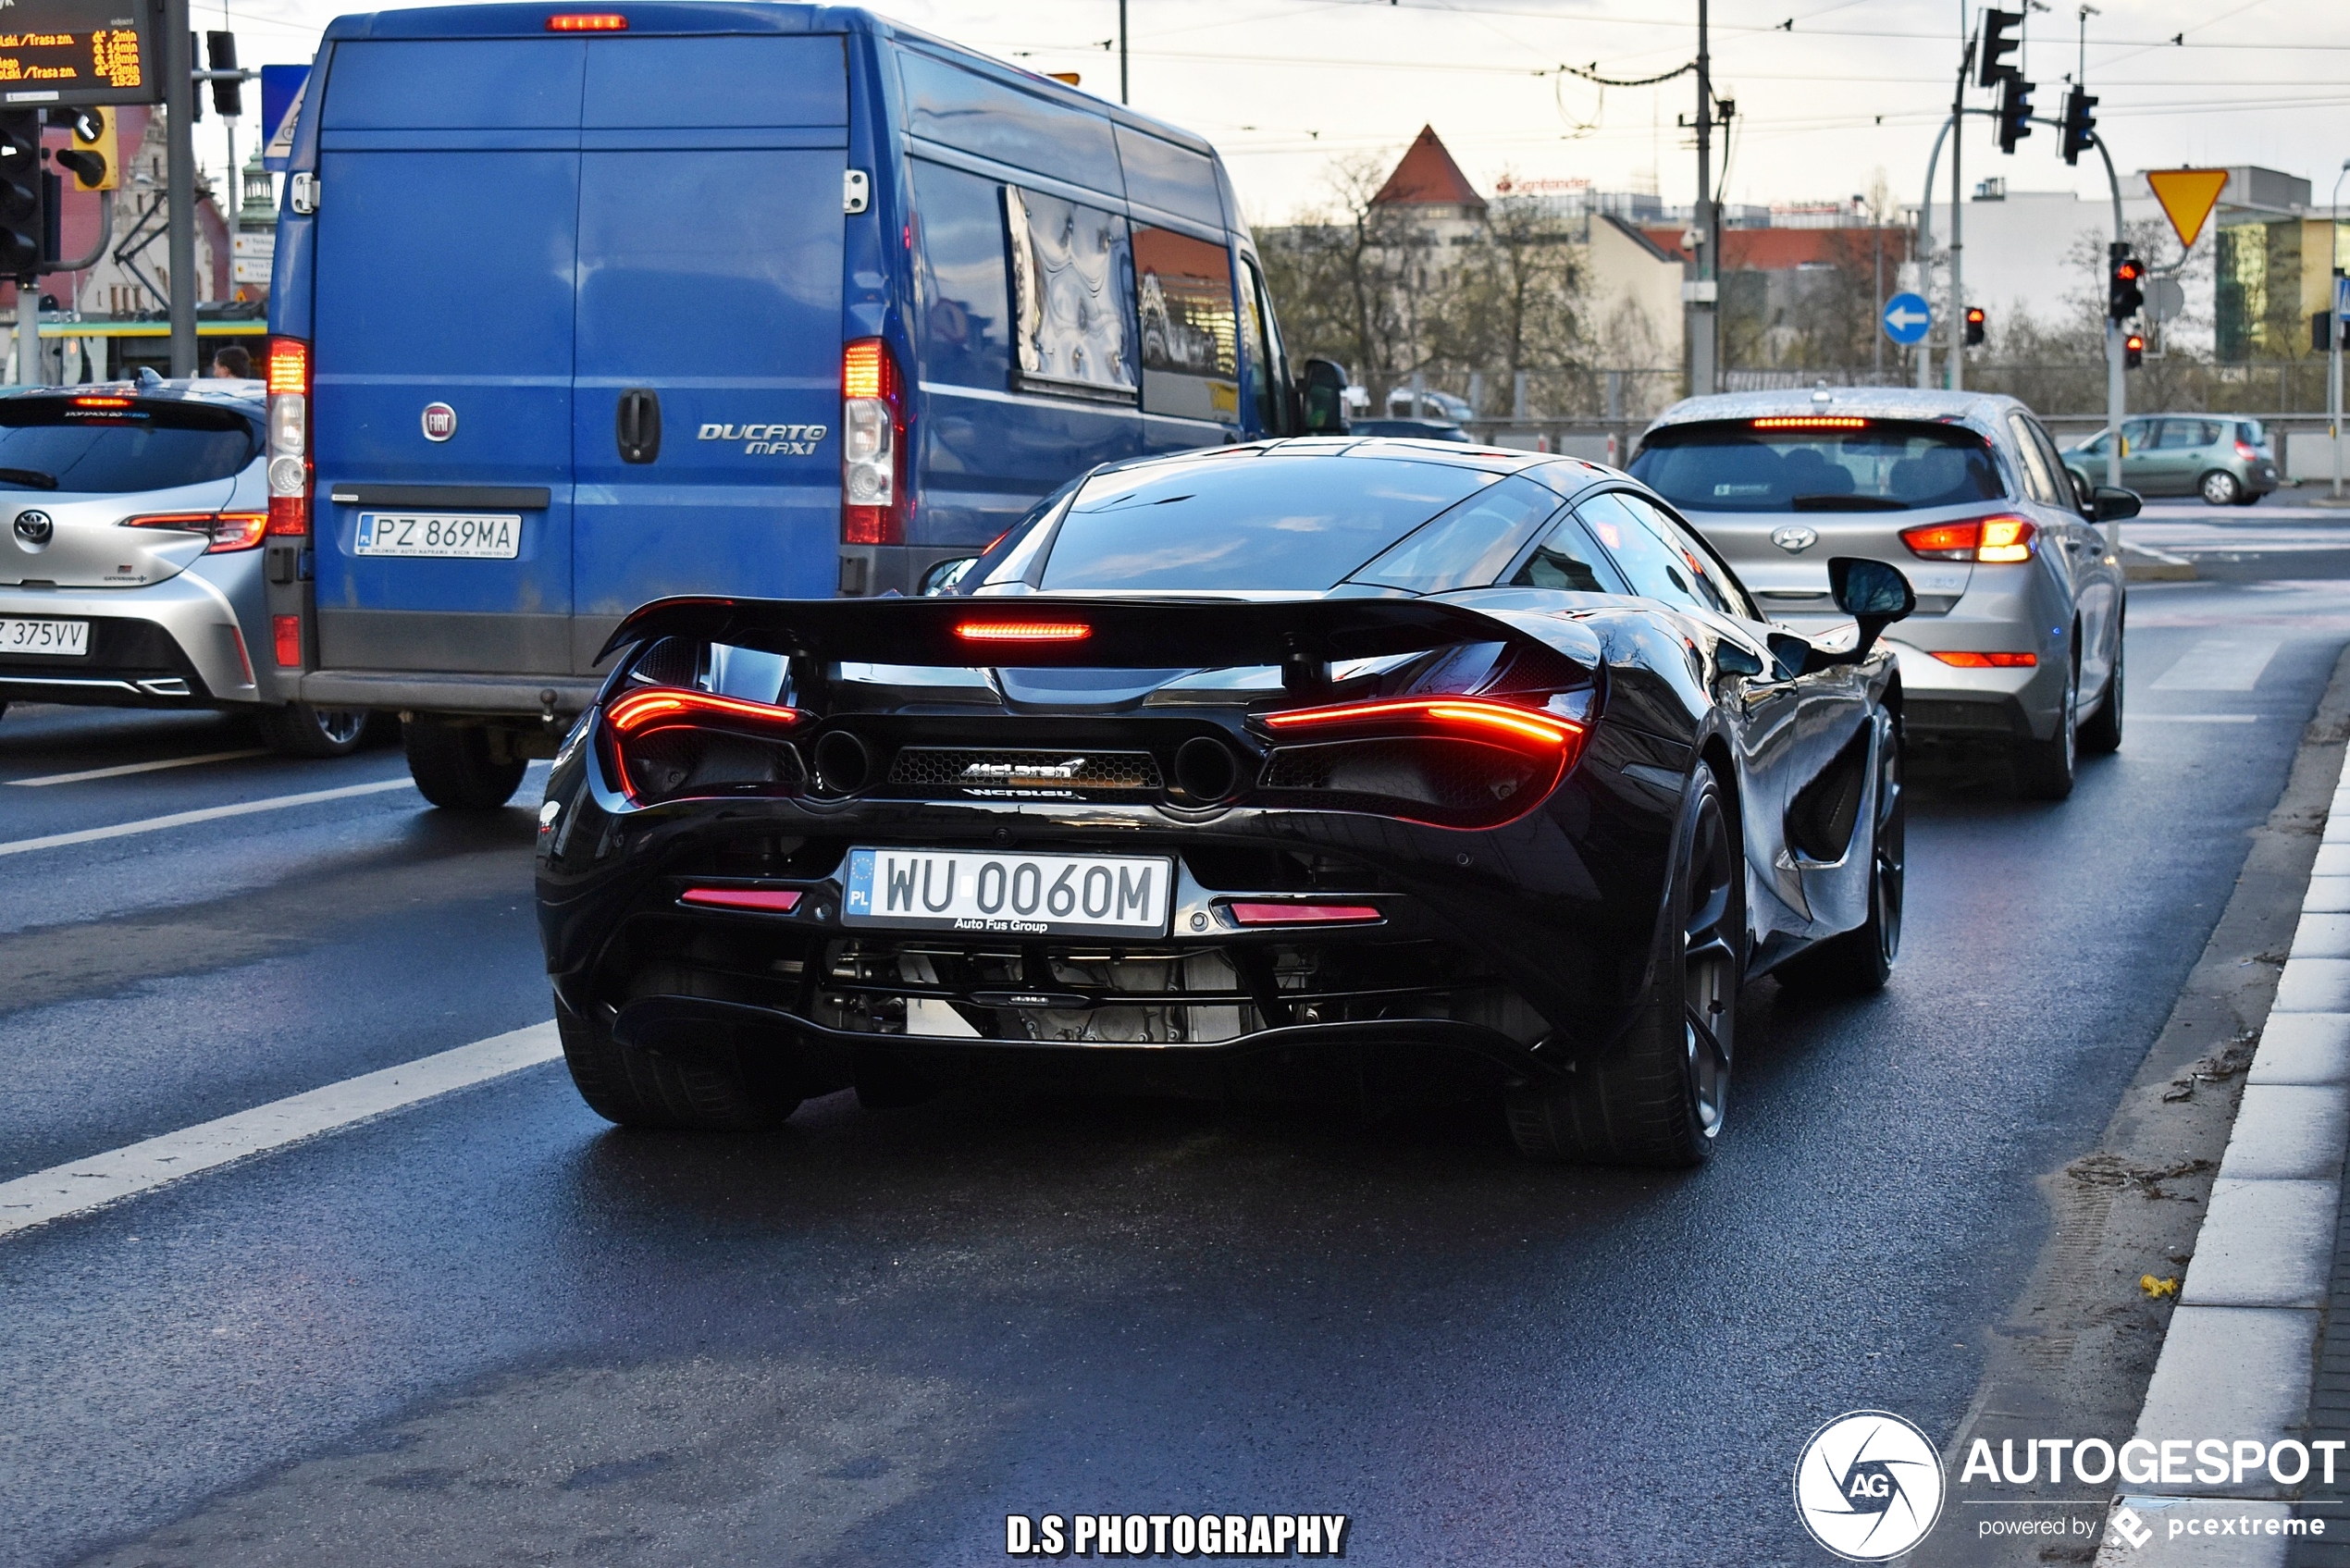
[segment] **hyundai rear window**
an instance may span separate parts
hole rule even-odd
[[[1257,452],[1231,458],[1205,458],[1101,475],[1087,482],[1053,539],[1042,586],[1047,589],[1118,589],[1129,591],[1324,592],[1448,507],[1494,482],[1497,475],[1466,467],[1347,456],[1286,457]]]
[[[1629,471],[1683,512],[1892,511],[1945,506],[1999,499],[2005,490],[1985,438],[1963,426],[1919,422],[1789,417],[1783,419],[1708,422],[1669,426],[1649,436]]]
[[[258,449],[253,426],[241,415],[224,408],[91,397],[0,400],[0,488],[15,490],[107,493],[148,491],[232,478],[253,460]]]

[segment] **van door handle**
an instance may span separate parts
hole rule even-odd
[[[616,411],[616,443],[623,462],[633,464],[653,463],[659,454],[662,429],[660,407],[657,393],[649,389],[631,389],[621,393]]]

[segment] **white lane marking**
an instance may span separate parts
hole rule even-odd
[[[140,834],[222,819],[414,787],[411,779],[404,776],[395,779],[185,811],[130,822],[0,843],[0,857]]]
[[[6,781],[8,784],[23,787],[37,787],[97,780],[187,766],[268,755],[266,748],[247,748],[113,766],[66,773]]]
[[[2128,715],[2129,722],[2202,723],[2253,723],[2270,716],[2249,713],[2184,714],[2151,714],[2141,712]]]
[[[2282,639],[2268,637],[2218,637],[2199,639],[2150,689],[2160,691],[2251,691],[2282,645]]]
[[[550,1020],[289,1097],[186,1129],[0,1183],[0,1237],[111,1204],[210,1170],[341,1130],[552,1060],[562,1054],[555,1024]]]

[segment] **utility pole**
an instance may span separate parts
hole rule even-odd
[[[1963,389],[1963,323],[1965,307],[1962,277],[1962,179],[1961,174],[1965,88],[1974,62],[1974,45],[1970,33],[1962,54],[1952,104],[1951,169],[1950,304],[1947,327],[1948,389],[1953,391]],[[1963,32],[1965,29],[1965,6],[1961,0],[1960,12]]]
[[[193,377],[198,366],[192,134],[195,65],[191,49],[189,0],[164,0],[163,45],[167,144],[167,175],[168,233],[170,361],[173,378]]]
[[[1130,103],[1128,52],[1128,0],[1119,0],[1119,100],[1122,105]]]
[[[2345,160],[2337,177],[2330,201],[2331,259],[2327,316],[2329,354],[2329,437],[2332,467],[2331,498],[2338,503],[2343,500],[2344,463],[2342,448],[2344,330],[2343,308],[2344,275],[2339,251],[2340,193],[2344,173],[2350,173],[2350,160]]]
[[[1708,395],[1718,389],[1718,221],[1712,186],[1711,130],[1713,116],[1710,77],[1708,0],[1698,0],[1697,105],[1697,196],[1692,226],[1698,237],[1697,280],[1686,316],[1689,338],[1690,395]]]

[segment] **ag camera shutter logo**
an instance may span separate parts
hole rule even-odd
[[[1794,1473],[1794,1497],[1799,1514],[1810,1534],[1831,1553],[1850,1562],[1884,1562],[1912,1549],[1934,1528],[1944,1502],[1945,1480],[1939,1455],[1922,1430],[1903,1417],[1883,1411],[1858,1411],[1837,1417],[1819,1428],[1804,1446]]]

